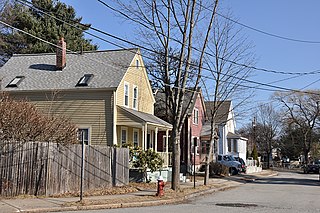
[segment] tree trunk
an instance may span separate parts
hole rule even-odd
[[[266,152],[267,156],[267,169],[271,168],[270,167],[270,153],[272,152],[268,151],[270,152]]]
[[[211,154],[213,153],[214,144],[215,130],[214,126],[215,128],[215,123],[212,117],[211,123],[210,140],[210,145],[209,152],[206,157],[205,170],[204,186],[205,184],[206,186],[209,182],[210,170]]]
[[[180,189],[180,136],[177,131],[178,130],[174,131],[173,129],[172,133],[173,151],[174,154],[172,156],[172,179],[171,188],[176,191]]]
[[[207,154],[206,159],[205,168],[205,172],[204,185],[208,185],[209,182],[210,170],[211,155],[213,151],[214,143],[214,137],[215,136],[211,135],[210,146],[209,150],[209,154]]]

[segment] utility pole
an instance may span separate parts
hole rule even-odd
[[[256,145],[256,118],[255,115],[252,122],[253,132],[253,144],[251,148],[252,148],[252,152],[253,150],[253,149]]]

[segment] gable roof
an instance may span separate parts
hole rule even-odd
[[[231,100],[228,100],[224,101],[219,101],[217,102],[218,108],[215,122],[217,123],[215,124],[220,124],[228,121],[228,117],[231,109]],[[207,101],[205,102],[206,110],[208,113],[208,119],[211,120],[210,113],[211,115],[211,109],[213,106],[214,102],[212,101]]]
[[[231,109],[231,100],[228,100],[224,101],[219,101],[217,102],[218,108],[215,123],[215,125],[226,125],[224,124],[228,121],[228,117]],[[206,101],[205,103],[206,109],[208,113],[208,121],[207,121],[203,124],[201,132],[201,136],[207,136],[211,134],[211,109],[213,106],[214,102],[212,101]]]
[[[159,117],[165,120],[169,121],[168,115],[170,117],[171,116],[171,112],[170,110],[167,116],[166,109],[166,97],[164,92],[162,91],[158,91],[155,95],[156,102],[155,105],[155,114]],[[206,115],[206,111],[204,102],[202,94],[202,91],[200,87],[198,87],[196,93],[190,106],[190,109],[188,113],[188,116],[191,116],[197,100],[198,96],[199,94],[200,96],[201,102],[204,108],[204,112]],[[187,89],[184,95],[184,99],[182,109],[184,111],[186,110],[189,103],[194,92],[190,89]]]
[[[67,53],[66,66],[61,72],[56,69],[56,53],[34,54],[18,54],[10,58],[4,66],[0,68],[1,90],[8,91],[20,91],[49,90],[58,90],[80,89],[84,87],[76,87],[77,84],[82,77],[86,74],[94,74],[89,84],[85,88],[103,89],[110,88],[114,89],[118,87],[132,61],[137,53],[138,49],[134,48],[135,49],[129,49],[102,51],[86,52],[79,54]],[[24,79],[20,82],[18,87],[13,87],[5,88],[16,76],[24,76]]]

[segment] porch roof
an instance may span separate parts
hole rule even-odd
[[[145,124],[152,125],[156,127],[159,127],[163,129],[172,129],[172,125],[165,121],[159,118],[154,115],[135,110],[128,108],[120,106],[117,106],[118,110],[119,108],[118,115],[119,124],[124,123],[139,123],[141,126]],[[120,115],[122,115],[121,117],[120,119]]]
[[[240,135],[238,135],[234,133],[228,132],[227,137],[228,138],[239,139],[246,140],[247,142],[248,139],[243,137]]]

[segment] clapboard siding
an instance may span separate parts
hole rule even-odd
[[[129,107],[132,108],[133,106],[133,90],[134,86],[138,86],[138,111],[140,111],[148,113],[153,114],[154,104],[154,100],[153,95],[147,74],[141,57],[138,53],[131,63],[126,73],[117,90],[117,105],[122,106],[124,106],[124,86],[125,82],[129,83]],[[139,60],[139,66],[137,69],[136,64],[136,60]]]
[[[38,92],[14,94],[15,98],[27,99],[35,104],[37,108],[46,114],[59,115],[65,116],[68,118],[79,127],[89,127],[91,130],[91,145],[109,145],[113,143],[113,91],[100,91],[80,90],[78,91],[70,91],[46,92]]]

